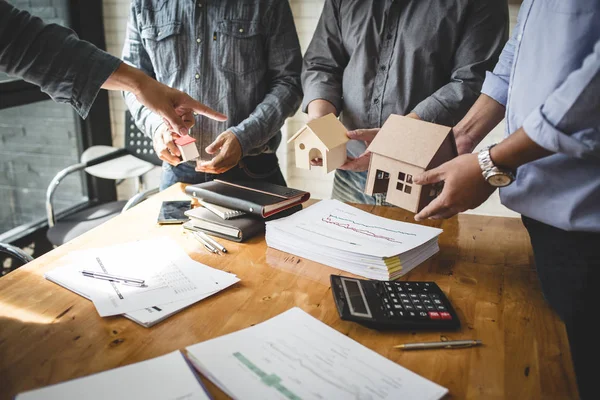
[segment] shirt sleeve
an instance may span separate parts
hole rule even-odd
[[[508,7],[506,1],[496,0],[477,0],[470,3],[464,23],[460,28],[464,32],[455,52],[454,59],[454,65],[451,72],[449,83],[443,86],[416,106],[413,110],[421,119],[431,122],[454,126],[464,116],[480,94],[486,71],[492,68],[496,63],[503,47],[508,37]]]
[[[151,60],[144,46],[138,29],[137,14],[134,3],[132,0],[130,13],[128,21],[126,37],[122,54],[123,60],[128,64],[139,69],[151,77],[155,79],[155,74]],[[133,93],[129,92],[123,92],[125,102],[134,120],[137,127],[148,137],[152,139],[154,134],[158,128],[163,122],[161,117],[139,102]]]
[[[56,24],[45,24],[42,20],[16,8],[4,1],[0,0],[0,71],[25,80],[38,86],[56,102],[67,103],[75,108],[82,118],[86,118],[93,103],[103,84],[119,66],[122,61],[95,47],[90,43],[79,39],[72,30]]]
[[[270,88],[263,100],[248,117],[236,126],[228,128],[240,142],[244,156],[254,149],[262,147],[277,134],[285,122],[286,118],[291,116],[298,110],[302,97],[300,75],[302,63],[302,56],[298,37],[290,6],[288,1],[280,1],[273,9],[272,13],[267,14],[263,20],[263,25],[268,27],[267,40],[268,76],[270,80]]]
[[[302,84],[304,92],[304,97],[302,109],[306,113],[309,103],[318,99],[326,100],[334,105],[339,115],[343,107],[342,97],[343,93],[343,73],[349,61],[349,57],[343,44],[340,21],[339,4],[334,0],[326,0],[315,33],[305,54],[302,75]]]
[[[492,98],[502,105],[506,107],[508,96],[508,91],[516,47],[522,31],[522,20],[525,12],[530,8],[522,5],[518,14],[517,21],[512,34],[501,53],[498,62],[494,68],[493,72],[487,72],[486,77],[481,92]]]
[[[581,67],[570,73],[561,85],[551,93],[542,105],[529,114],[523,124],[523,128],[530,138],[539,145],[552,152],[566,154],[573,157],[599,159],[600,153],[600,39],[595,44],[591,53],[585,58]]]

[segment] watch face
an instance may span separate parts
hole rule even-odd
[[[512,180],[508,175],[502,174],[495,174],[491,176],[488,179],[489,184],[496,187],[501,187],[508,186],[512,181]]]

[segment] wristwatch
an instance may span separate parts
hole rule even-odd
[[[504,187],[510,185],[515,179],[515,174],[511,171],[497,167],[493,162],[490,156],[490,149],[496,144],[493,144],[481,150],[478,154],[478,160],[484,179],[491,185],[495,187]]]

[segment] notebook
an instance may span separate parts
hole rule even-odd
[[[221,218],[226,220],[238,217],[246,214],[245,212],[237,210],[232,209],[207,202],[198,200],[199,203],[205,208],[217,215]]]
[[[242,242],[265,232],[265,221],[281,218],[292,214],[302,209],[302,205],[300,204],[285,210],[265,219],[250,215],[245,215],[231,219],[226,220],[221,218],[204,207],[197,207],[191,210],[186,211],[185,215],[191,219],[187,222],[183,224],[184,228],[192,230],[199,230],[211,235],[217,236],[231,241]]]
[[[219,180],[214,180],[200,184],[187,186],[185,190],[187,194],[201,201],[206,201],[210,203],[245,212],[262,218],[266,218],[286,209],[302,203],[309,199],[311,193],[304,191],[264,182],[257,181],[249,182],[227,182]]]

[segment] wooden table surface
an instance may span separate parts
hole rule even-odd
[[[160,226],[155,223],[162,200],[186,198],[181,185],[175,185],[122,215],[54,250],[0,279],[0,398],[11,398],[17,393],[152,358],[259,323],[296,305],[330,326],[393,361],[449,389],[451,399],[576,399],[577,391],[564,326],[546,304],[540,291],[527,234],[519,219],[467,215],[429,224],[445,230],[440,237],[440,252],[400,280],[434,280],[449,297],[461,319],[462,329],[455,332],[379,332],[339,319],[329,286],[329,274],[351,275],[336,269],[267,248],[262,236],[241,244],[226,241],[229,254],[219,256],[208,253],[180,226]],[[103,246],[162,235],[176,238],[194,259],[213,267],[237,274],[241,282],[174,315],[152,328],[144,328],[123,317],[101,318],[90,301],[44,279],[42,274],[62,264],[59,259],[74,250]],[[403,352],[391,347],[404,342],[444,340],[477,338],[483,341],[483,347]],[[388,218],[412,222],[412,214],[396,208],[361,206],[360,208]],[[217,399],[228,397],[209,382],[208,387]]]

